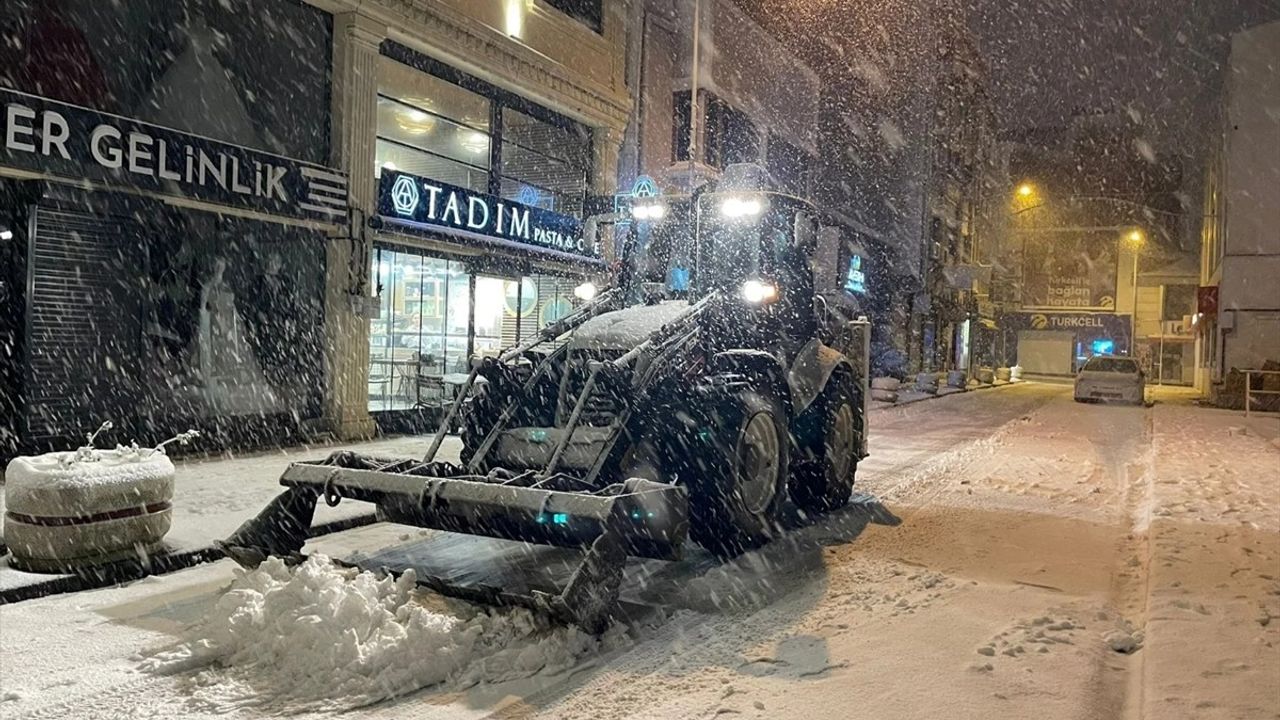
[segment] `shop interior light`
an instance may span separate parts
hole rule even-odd
[[[777,289],[774,285],[757,280],[752,279],[744,282],[741,288],[742,297],[749,302],[755,304],[759,304],[774,300],[777,296]]]
[[[0,240],[4,241],[13,240],[14,234],[10,229],[6,228],[0,227]]]
[[[476,131],[468,131],[462,138],[460,142],[463,148],[472,153],[480,153],[488,150],[489,146],[489,138],[486,134]]]
[[[763,203],[757,198],[729,197],[722,202],[719,207],[721,215],[727,218],[739,218],[759,215],[763,209]]]
[[[581,300],[588,302],[595,298],[598,292],[597,286],[591,282],[585,282],[574,288],[574,296]]]

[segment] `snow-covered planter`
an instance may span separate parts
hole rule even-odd
[[[901,381],[893,377],[877,377],[872,379],[871,384],[872,389],[891,391],[897,391],[901,385]]]
[[[174,487],[174,467],[161,446],[156,448],[118,447],[112,451],[89,446],[73,451],[57,452],[31,457],[17,457],[8,464],[5,473],[5,537],[14,567],[34,572],[63,572],[82,567],[147,555],[157,550],[171,523],[171,503]]]
[[[938,376],[934,373],[920,373],[916,375],[915,390],[929,394],[936,394],[938,390]]]
[[[966,371],[960,370],[953,370],[948,372],[947,377],[947,383],[950,387],[957,388],[966,388],[968,379]]]
[[[871,399],[873,400],[892,403],[896,403],[898,398],[898,392],[895,390],[891,390],[873,387],[871,390]]]
[[[1010,368],[1010,381],[1017,381],[1021,380],[1023,369],[1020,365],[1015,365]]]

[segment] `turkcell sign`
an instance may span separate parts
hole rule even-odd
[[[1001,323],[1004,328],[1018,330],[1022,329],[1073,331],[1079,336],[1105,336],[1121,338],[1128,338],[1131,316],[1107,313],[1065,313],[1043,312],[1025,312],[1023,313],[1010,313],[1003,316]]]
[[[189,199],[277,216],[342,223],[347,215],[347,179],[342,173],[325,167],[7,89],[0,89],[0,175],[7,169],[75,183],[87,181],[111,188]]]
[[[403,225],[459,231],[487,237],[497,241],[595,259],[600,251],[583,237],[582,225],[576,218],[403,172],[382,169],[379,185],[379,214],[384,220]]]

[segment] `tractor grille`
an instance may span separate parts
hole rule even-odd
[[[622,355],[621,351],[588,351],[578,350],[571,353],[569,371],[566,381],[559,414],[559,424],[566,424],[589,375],[588,362],[592,360],[613,360]],[[582,425],[597,427],[603,427],[609,425],[622,409],[623,399],[610,392],[603,384],[597,383],[596,387],[584,408],[581,420]]]

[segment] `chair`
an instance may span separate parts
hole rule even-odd
[[[445,398],[445,386],[440,376],[441,369],[435,355],[425,354],[420,357],[415,365],[415,387],[417,395],[417,402],[422,403],[429,398],[440,404]]]

